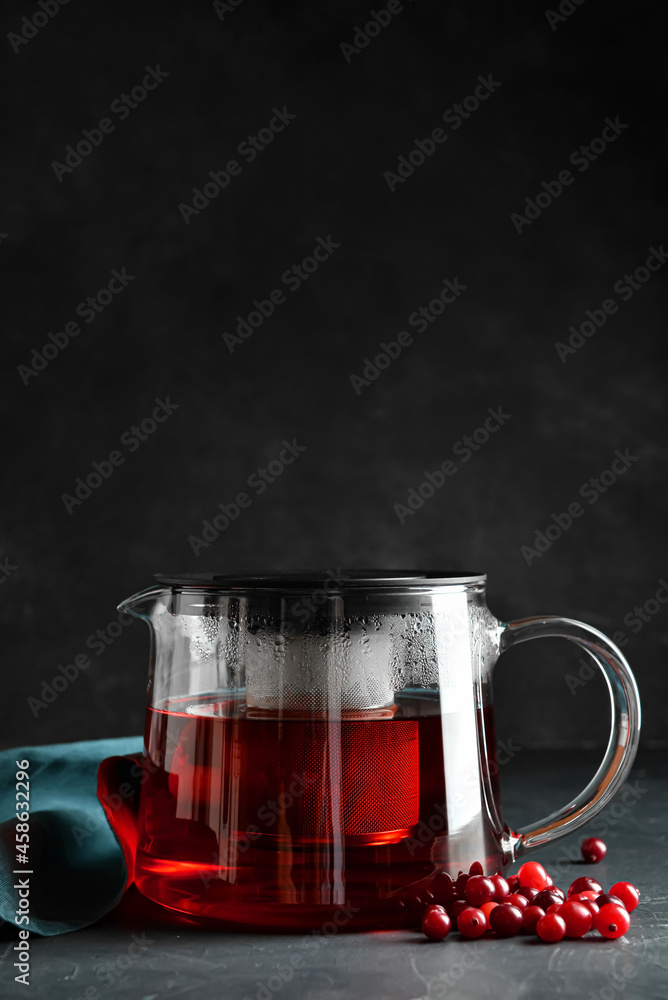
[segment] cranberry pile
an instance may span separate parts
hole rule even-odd
[[[449,934],[453,924],[465,938],[478,938],[490,931],[501,937],[511,937],[521,932],[536,934],[545,942],[557,942],[565,938],[582,938],[592,930],[606,938],[615,939],[624,935],[630,927],[630,914],[639,904],[639,892],[630,882],[617,881],[606,894],[598,881],[586,876],[575,878],[566,894],[554,885],[551,877],[540,863],[528,862],[522,865],[516,875],[505,878],[499,874],[484,876],[481,864],[475,862],[467,875],[461,872],[455,881],[444,872],[436,876],[430,888],[435,903],[427,906],[422,919],[422,932],[432,941],[441,941]],[[605,856],[606,848],[602,841],[590,837],[582,846],[583,857],[588,861],[600,860]]]

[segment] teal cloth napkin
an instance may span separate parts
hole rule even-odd
[[[34,933],[49,936],[80,929],[98,920],[119,902],[125,889],[128,875],[122,849],[97,798],[97,773],[100,762],[107,757],[142,752],[142,737],[132,737],[13,749],[0,752],[0,918]],[[30,805],[28,863],[17,862],[16,835],[16,764],[28,759]],[[21,897],[25,898],[25,882],[29,881],[29,923],[20,922]],[[26,801],[20,795],[19,807]]]

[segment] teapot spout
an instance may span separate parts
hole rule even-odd
[[[130,614],[137,618],[147,621],[151,621],[152,615],[158,602],[159,598],[164,596],[165,592],[164,588],[153,586],[137,593],[127,598],[117,606],[117,611]]]

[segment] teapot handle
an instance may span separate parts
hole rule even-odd
[[[561,809],[534,824],[509,833],[511,858],[515,859],[531,850],[541,847],[573,832],[593,818],[609,803],[626,779],[633,763],[639,740],[641,711],[637,686],[629,665],[620,650],[601,632],[583,623],[565,618],[548,616],[527,618],[501,624],[499,647],[500,654],[520,642],[543,637],[564,637],[575,643],[589,654],[602,671],[610,693],[612,713],[610,738],[603,761],[586,788],[573,800]]]

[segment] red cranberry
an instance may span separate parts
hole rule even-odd
[[[445,872],[440,872],[435,875],[430,884],[430,890],[437,902],[444,905],[450,902],[456,898],[454,883],[450,876]]]
[[[615,939],[621,937],[628,931],[630,924],[630,917],[624,906],[611,903],[603,905],[594,919],[594,925],[597,931],[603,936],[610,939]]]
[[[524,895],[531,904],[534,898],[538,894],[539,890],[527,886],[523,886],[518,889],[519,894]]]
[[[470,876],[464,873],[459,873],[459,875],[455,882],[454,886],[457,899],[465,899],[465,888]]]
[[[489,901],[484,903],[479,907],[485,916],[489,927],[489,918],[491,913],[493,909],[498,908],[499,904],[493,901]]]
[[[566,933],[566,924],[563,918],[559,915],[555,913],[550,913],[544,915],[538,922],[536,926],[536,932],[540,938],[544,941],[552,943],[562,940]]]
[[[520,868],[518,872],[521,887],[531,887],[540,891],[548,885],[548,876],[543,866],[537,862],[526,862]]]
[[[564,903],[560,901],[559,902],[550,904],[545,912],[548,913],[559,913]]]
[[[538,892],[531,901],[533,905],[538,906],[547,911],[548,907],[555,903],[563,903],[565,899],[563,892],[561,890],[550,887]]]
[[[610,894],[616,896],[620,899],[627,910],[630,914],[638,906],[640,893],[631,883],[622,881],[614,884],[609,890]]]
[[[510,893],[516,893],[519,889],[520,884],[519,881],[519,876],[515,874],[516,875],[509,875],[507,879],[508,884]]]
[[[425,912],[421,925],[422,931],[429,940],[438,941],[442,940],[449,934],[451,927],[451,920],[447,913],[442,908],[434,906],[429,906]]]
[[[572,900],[561,906],[559,913],[566,925],[566,936],[573,938],[578,938],[582,937],[591,929],[593,921],[593,915],[583,903]]]
[[[474,861],[471,865],[468,873],[470,877],[484,874],[482,864],[478,861]]]
[[[484,913],[479,909],[472,907],[468,907],[462,911],[457,919],[457,927],[461,934],[468,938],[478,938],[482,936],[488,928],[487,920]]]
[[[495,902],[501,903],[506,901],[510,891],[509,885],[506,879],[499,874],[497,874],[489,877],[490,881],[494,883],[496,890],[495,894],[493,898]]]
[[[523,911],[517,906],[504,902],[493,909],[488,918],[491,929],[500,937],[509,937],[518,934],[523,924]]]
[[[624,904],[621,898],[609,893],[602,893],[596,897],[595,901],[599,908],[607,904],[612,903],[612,904],[624,906]]]
[[[519,893],[512,893],[505,898],[504,903],[508,903],[517,907],[523,911],[529,906],[529,901],[526,896]]]
[[[593,918],[598,913],[599,907],[597,903],[584,894],[575,894],[568,898],[568,903],[572,902],[577,902],[581,903],[588,908]]]
[[[463,900],[457,900],[449,904],[448,909],[449,914],[453,922],[456,923],[460,914],[466,909],[470,908],[471,904]]]
[[[411,893],[413,894],[403,896],[400,901],[408,912],[416,916],[416,924],[420,915],[425,908],[425,904],[418,894]]]
[[[541,908],[530,905],[523,911],[523,924],[522,929],[524,932],[531,933],[535,932],[538,921],[546,914]]]
[[[591,837],[584,840],[581,845],[581,851],[584,861],[588,863],[597,863],[603,860],[607,852],[607,845],[599,838]]]
[[[575,879],[568,888],[567,894],[569,898],[573,894],[591,890],[601,894],[603,891],[601,884],[594,879],[586,876],[582,876]]]
[[[496,894],[496,887],[494,883],[491,879],[484,876],[471,876],[467,882],[465,889],[466,898],[472,906],[478,907],[487,902],[493,900]]]

